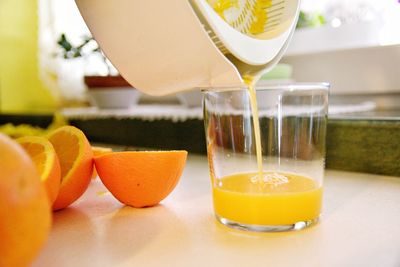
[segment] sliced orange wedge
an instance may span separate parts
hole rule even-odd
[[[187,151],[139,151],[135,152],[131,151],[125,152],[114,152],[95,157],[95,165],[100,178],[109,191],[121,202],[127,205],[139,208],[141,207],[152,206],[157,204],[171,193],[175,187],[183,171],[185,164],[187,155]]]
[[[78,199],[86,190],[90,182],[93,168],[93,153],[90,145],[84,133],[76,127],[70,126],[64,126],[55,130],[49,134],[48,139],[53,145],[59,159],[61,170],[61,184],[58,196],[53,205],[53,210],[59,210],[68,206]]]
[[[44,137],[32,136],[17,138],[16,140],[24,149],[29,155],[34,163],[44,185],[47,192],[48,197],[51,204],[55,201],[59,192],[61,177],[61,171],[59,161],[55,151],[51,143]]]
[[[112,152],[112,149],[108,147],[92,146],[92,149],[94,157],[95,157],[106,154]]]
[[[95,157],[106,154],[112,152],[112,149],[107,147],[93,146],[92,145],[93,156]],[[92,179],[95,179],[97,176],[98,175],[96,169],[94,165],[92,176]]]

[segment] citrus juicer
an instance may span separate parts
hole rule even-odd
[[[105,54],[128,82],[143,92],[152,95],[165,95],[192,89],[198,87],[243,87],[243,75],[255,76],[260,75],[276,64],[281,57],[294,31],[299,11],[299,0],[171,0],[165,1],[143,0],[76,0],[77,5],[86,23]]]
[[[279,53],[285,45],[290,36],[295,25],[299,1],[276,0],[193,0],[195,10],[198,9],[197,14],[201,14],[200,19],[207,30],[207,32],[222,53],[237,59],[232,62],[241,62],[248,65],[249,71],[256,66],[266,67],[265,65],[271,62],[276,58],[280,59]]]

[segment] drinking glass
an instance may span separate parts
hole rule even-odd
[[[291,84],[256,87],[258,118],[253,118],[253,111],[247,88],[211,88],[204,90],[203,107],[208,160],[212,185],[214,210],[217,220],[223,224],[231,227],[255,231],[281,231],[302,229],[317,222],[321,212],[325,156],[325,141],[327,120],[329,84],[323,83],[296,83]],[[257,160],[256,134],[253,119],[259,120],[262,161]]]

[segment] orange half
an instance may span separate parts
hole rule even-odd
[[[171,193],[175,187],[183,171],[185,164],[187,155],[186,151],[128,151],[124,152],[113,152],[94,158],[96,168],[99,176],[103,183],[112,194],[121,202],[127,205],[139,208],[141,207],[152,206],[157,204]]]
[[[16,140],[24,149],[29,155],[34,163],[44,185],[47,192],[48,197],[51,204],[55,201],[59,192],[61,177],[61,171],[59,161],[56,153],[51,143],[44,137],[32,136],[17,138]]]
[[[93,153],[90,144],[85,135],[81,130],[73,126],[64,126],[55,130],[49,134],[48,139],[52,143],[60,162],[61,172],[61,184],[58,196],[53,205],[53,210],[57,210],[62,209],[68,206],[78,199],[86,190],[89,184],[93,169]]]

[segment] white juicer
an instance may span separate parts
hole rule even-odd
[[[127,81],[142,92],[152,95],[165,95],[201,87],[243,87],[242,75],[247,74],[257,76],[271,68],[279,61],[294,31],[299,11],[299,0],[169,0],[112,0],[76,0],[77,6],[94,37],[106,55]]]

